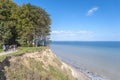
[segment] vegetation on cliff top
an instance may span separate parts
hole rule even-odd
[[[25,53],[31,52],[31,53],[36,51],[40,51],[46,49],[47,47],[42,46],[40,47],[18,47],[17,51],[4,55],[0,56],[0,61],[1,61],[5,58],[10,56],[14,56],[21,55]]]

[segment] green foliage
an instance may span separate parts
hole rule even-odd
[[[10,0],[1,0],[0,3],[0,43],[5,44],[12,44],[12,42],[10,42],[10,40],[13,40],[13,44],[14,42],[15,44],[15,36],[14,38],[15,34],[12,33],[15,31],[13,31],[15,27],[13,26],[15,26],[15,22],[16,22],[12,16],[13,10],[15,10],[17,7],[17,5],[13,2]]]
[[[0,3],[0,43],[3,44],[15,44],[26,45],[31,46],[31,45],[33,42],[33,40],[36,45],[36,42],[40,39],[44,41],[45,42],[50,33],[50,28],[51,20],[49,14],[43,9],[39,7],[29,4],[24,4],[21,6],[16,5],[12,0],[1,0]]]

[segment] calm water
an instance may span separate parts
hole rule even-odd
[[[120,42],[52,42],[50,46],[51,46],[51,48],[56,54],[59,58],[75,67],[81,70],[85,70],[89,72],[89,74],[96,76],[97,74],[97,76],[101,76],[109,80],[120,80]]]

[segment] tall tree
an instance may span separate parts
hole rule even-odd
[[[15,9],[17,6],[14,2],[11,1],[13,0],[0,0],[0,43],[9,44],[15,43],[15,37],[13,37],[17,34],[14,34],[15,23],[15,19],[12,17],[12,13]]]
[[[37,42],[41,39],[44,43],[46,42],[46,38],[50,33],[50,28],[51,20],[49,14],[43,9],[36,6],[34,6],[30,4],[23,4],[22,6],[18,6],[11,0],[0,0],[0,43],[7,44],[16,44],[17,42],[21,44],[21,45],[32,44],[32,43],[37,44]]]
[[[49,16],[46,11],[38,7],[34,6],[30,4],[25,4],[21,6],[18,11],[18,17],[19,15],[18,20],[18,24],[17,29],[18,27],[19,38],[18,40],[23,44],[29,44],[35,42],[35,44],[37,40],[44,36],[47,36],[48,35],[50,31],[50,27],[51,21]],[[24,34],[24,38],[23,36]]]

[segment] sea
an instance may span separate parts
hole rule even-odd
[[[120,80],[120,42],[118,41],[53,41],[52,43],[51,41],[50,47],[55,54],[63,61],[72,66],[78,70],[82,72],[86,75],[92,79],[90,80]]]

